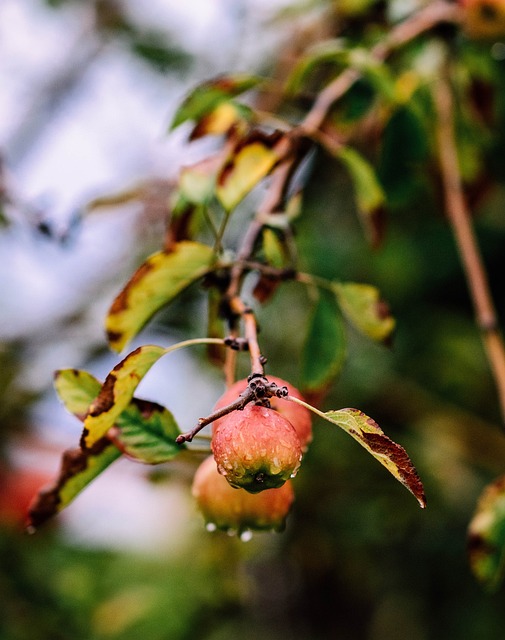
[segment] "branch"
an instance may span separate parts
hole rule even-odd
[[[472,225],[470,212],[464,195],[459,166],[454,129],[454,101],[448,78],[444,77],[438,81],[433,92],[437,114],[437,131],[439,160],[445,197],[446,212],[457,244],[474,308],[477,323],[481,331],[486,352],[491,368],[499,398],[502,417],[505,424],[505,348],[498,324],[497,315],[490,291],[488,279]]]
[[[388,36],[372,48],[370,52],[371,57],[379,61],[385,60],[393,51],[441,23],[446,22],[459,23],[461,19],[461,7],[456,4],[440,0],[432,3],[392,29]],[[310,137],[319,130],[325,119],[330,108],[338,100],[361,78],[362,74],[358,69],[347,68],[324,89],[318,96],[314,104],[299,127]]]

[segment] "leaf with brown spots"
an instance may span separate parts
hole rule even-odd
[[[214,253],[212,247],[196,242],[184,241],[175,244],[171,252],[162,251],[154,254],[142,264],[112,304],[106,320],[106,329],[111,348],[119,352],[142,328],[151,317],[163,306],[170,302],[189,285],[203,276],[211,269],[214,258]]]
[[[387,342],[395,328],[395,320],[391,315],[387,304],[381,300],[379,290],[372,285],[356,283],[341,283],[333,282],[332,287],[342,311],[348,320],[359,330],[370,338],[378,342]]]
[[[505,575],[505,476],[502,476],[486,487],[479,500],[476,511],[470,523],[468,531],[468,553],[471,570],[478,580],[491,592],[496,591],[502,582]]]
[[[39,492],[29,509],[27,525],[30,529],[38,527],[51,517],[57,514],[73,500],[77,494],[106,469],[113,462],[120,457],[121,453],[115,445],[107,438],[101,438],[90,449],[84,450],[77,448],[68,450],[63,454],[60,471],[55,483]]]
[[[130,403],[136,388],[146,373],[163,355],[167,353],[167,349],[154,345],[146,345],[135,350],[119,363],[108,375],[98,395],[89,408],[89,412],[84,422],[84,428],[81,440],[82,448],[90,448],[107,433],[110,428],[114,426],[117,419]]]
[[[341,428],[358,442],[375,458],[399,481],[415,496],[422,508],[426,507],[426,501],[423,486],[417,472],[404,448],[397,444],[387,437],[375,421],[357,409],[348,408],[335,411],[317,412],[320,416]]]

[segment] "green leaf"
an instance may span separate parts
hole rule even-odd
[[[83,421],[90,406],[98,395],[102,385],[94,376],[85,371],[73,369],[58,370],[55,375],[54,385],[60,399],[64,404],[66,409]]]
[[[301,367],[301,383],[303,388],[312,391],[321,390],[335,378],[341,370],[345,358],[346,342],[345,331],[342,318],[334,297],[321,290],[319,298],[311,317],[302,354]]]
[[[395,103],[397,100],[397,94],[394,79],[388,66],[383,62],[371,56],[369,50],[360,47],[350,51],[349,56],[349,66],[360,71],[364,78],[366,78],[370,83],[388,102]]]
[[[357,409],[348,408],[335,411],[317,412],[323,418],[341,428],[352,437],[376,459],[399,481],[416,497],[422,509],[427,505],[423,487],[417,472],[404,448],[394,442],[387,437],[375,421]]]
[[[395,111],[387,123],[383,134],[379,168],[379,174],[381,182],[387,194],[388,203],[399,205],[407,203],[421,186],[424,178],[421,169],[427,157],[429,136],[423,121],[414,109],[407,106],[402,106]]]
[[[136,388],[149,369],[166,353],[167,349],[154,345],[148,345],[136,349],[120,362],[108,375],[97,397],[90,406],[89,413],[84,422],[84,428],[81,440],[83,448],[90,448],[111,429],[122,412],[130,403]]]
[[[378,289],[369,284],[345,283],[335,283],[332,286],[342,311],[348,320],[360,331],[373,340],[383,342],[389,339],[395,326],[395,320],[390,314],[387,304],[382,301]]]
[[[378,180],[372,165],[360,154],[352,148],[343,146],[336,152],[338,157],[347,168],[353,181],[358,207],[368,216],[384,204],[385,198],[384,192]]]
[[[258,85],[263,80],[256,76],[236,74],[236,75],[224,76],[204,83],[196,87],[185,99],[177,111],[170,128],[174,129],[181,124],[189,120],[198,121],[205,116],[214,110],[222,103]]]
[[[216,195],[223,206],[227,211],[232,210],[259,181],[268,175],[278,160],[276,153],[263,142],[255,141],[244,145],[235,153],[219,174]]]
[[[316,67],[324,63],[330,63],[342,66],[348,61],[349,52],[345,47],[345,41],[342,39],[333,39],[318,43],[309,49],[308,54],[298,63],[288,79],[285,91],[289,94],[294,94],[300,91],[304,85],[306,80],[313,75]]]
[[[66,507],[76,496],[111,464],[121,456],[121,451],[106,438],[100,438],[91,449],[83,450],[79,448],[69,449],[63,454],[59,476],[53,485],[40,491],[36,499],[29,509],[28,528],[36,528]]]
[[[207,273],[211,268],[214,257],[212,247],[196,242],[184,241],[176,244],[171,252],[161,251],[151,256],[138,269],[114,301],[109,311],[106,321],[107,336],[112,349],[119,351],[137,334],[156,311],[173,300],[177,295],[192,283]]]
[[[479,500],[476,511],[470,523],[468,533],[468,551],[471,570],[478,580],[490,591],[496,591],[502,582],[505,574],[505,476],[502,476],[486,487]]]
[[[179,435],[180,431],[176,422],[170,411],[155,403],[134,399],[132,403],[124,410],[116,420],[115,425],[117,431],[113,432],[113,438],[123,452],[142,462],[149,464],[156,464],[168,461],[175,457],[184,447],[175,443],[175,439]]]

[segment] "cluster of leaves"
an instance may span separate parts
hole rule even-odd
[[[68,410],[84,422],[80,446],[65,453],[59,478],[53,486],[41,492],[30,513],[30,526],[37,526],[69,504],[76,494],[122,454],[148,464],[166,463],[188,447],[174,443],[180,431],[168,409],[133,396],[139,382],[161,357],[176,349],[200,343],[236,348],[239,316],[232,308],[228,289],[238,268],[241,279],[252,270],[257,273],[256,293],[259,301],[266,300],[264,279],[277,283],[288,278],[295,279],[314,290],[314,305],[307,331],[302,377],[307,390],[320,392],[335,378],[343,363],[345,347],[344,318],[367,336],[384,343],[390,336],[395,324],[376,288],[370,285],[326,280],[297,272],[293,244],[293,197],[287,202],[286,210],[268,212],[259,221],[257,236],[246,254],[241,257],[224,247],[224,236],[231,213],[248,193],[282,161],[287,151],[279,152],[279,145],[286,145],[287,135],[280,130],[268,131],[254,123],[253,110],[235,101],[236,96],[258,84],[258,79],[249,77],[227,77],[199,86],[185,101],[175,116],[174,127],[190,120],[196,122],[189,138],[212,134],[224,135],[223,150],[213,157],[181,171],[179,191],[167,229],[165,249],[149,257],[137,270],[113,302],[106,319],[107,335],[111,349],[121,352],[158,310],[171,302],[192,283],[205,281],[209,299],[209,337],[185,341],[169,347],[146,345],[127,355],[109,374],[102,385],[86,371],[66,370],[56,373],[56,390]],[[403,448],[391,441],[375,422],[358,410],[348,409],[323,413],[311,407],[320,416],[343,429],[355,439],[415,495],[421,506],[425,505],[424,491],[416,472]],[[198,240],[209,228],[213,234],[213,245]],[[225,340],[226,323],[234,339]],[[220,224],[215,223],[216,210],[220,206]],[[368,166],[359,162],[351,161],[353,167]],[[358,171],[358,191],[362,174]],[[259,220],[256,215],[250,228]]]

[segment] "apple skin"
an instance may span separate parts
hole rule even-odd
[[[197,470],[193,481],[192,492],[199,509],[208,525],[224,531],[241,533],[248,530],[265,531],[271,530],[280,531],[285,528],[285,521],[294,500],[294,493],[291,481],[285,482],[280,488],[266,490],[254,495],[241,489],[232,488],[223,476],[218,472],[215,459],[211,456],[204,460]]]
[[[275,410],[289,421],[293,426],[299,438],[302,449],[305,453],[312,439],[312,423],[311,412],[306,408],[288,400],[275,397],[270,398],[271,408]],[[247,378],[238,381],[228,388],[215,405],[216,410],[226,406],[237,400],[238,396],[247,388],[248,384]],[[269,376],[267,378],[269,382],[273,382],[280,387],[286,386],[288,390],[288,394],[301,400],[305,400],[302,395],[293,385],[277,377]],[[213,422],[213,433],[222,419],[222,418]]]
[[[468,37],[478,40],[485,40],[505,37],[505,0],[459,0],[463,15],[463,28]]]
[[[278,488],[297,473],[302,459],[302,451],[299,439],[294,428],[288,420],[272,409],[250,403],[242,410],[232,411],[221,419],[213,434],[211,446],[219,473],[224,476],[231,486],[245,489],[253,494],[267,489]]]

